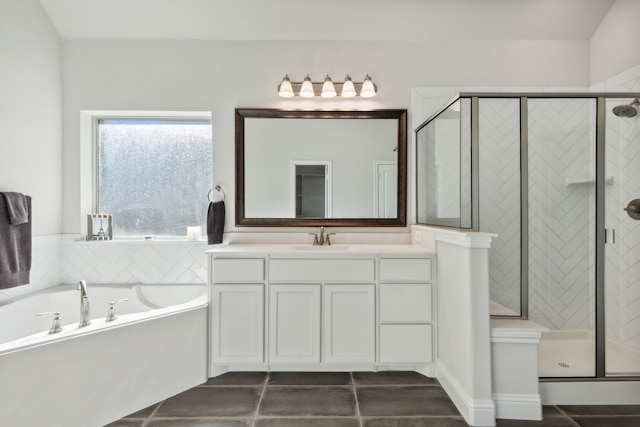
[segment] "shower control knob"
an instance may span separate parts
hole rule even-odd
[[[630,218],[637,220],[640,220],[640,199],[635,199],[630,202],[629,202],[628,206],[624,208]]]

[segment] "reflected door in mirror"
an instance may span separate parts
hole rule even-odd
[[[330,194],[330,163],[326,164],[302,164],[294,162],[295,178],[295,218],[331,218],[329,206]]]

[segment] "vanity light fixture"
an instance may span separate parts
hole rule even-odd
[[[291,82],[287,74],[278,86],[278,92],[279,96],[288,98],[289,97],[297,96],[309,98],[319,95],[325,98],[331,98],[338,95],[344,98],[354,97],[358,95],[362,97],[374,97],[377,93],[377,88],[367,73],[363,82],[353,82],[348,74],[343,82],[338,82],[334,83],[328,74],[323,82],[312,82],[308,74],[302,82]]]

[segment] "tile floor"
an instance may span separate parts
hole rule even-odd
[[[121,419],[107,427],[462,427],[468,426],[437,381],[412,372],[297,373],[285,372],[262,373],[258,372],[227,373],[226,374]],[[497,427],[623,427],[640,426],[640,405],[615,406],[548,406],[544,408],[544,420],[540,422],[507,420],[498,420]]]

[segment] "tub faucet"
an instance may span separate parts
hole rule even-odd
[[[78,289],[80,292],[80,318],[78,327],[82,327],[87,326],[91,324],[90,315],[90,306],[88,297],[86,284],[84,280],[80,280],[78,287]]]

